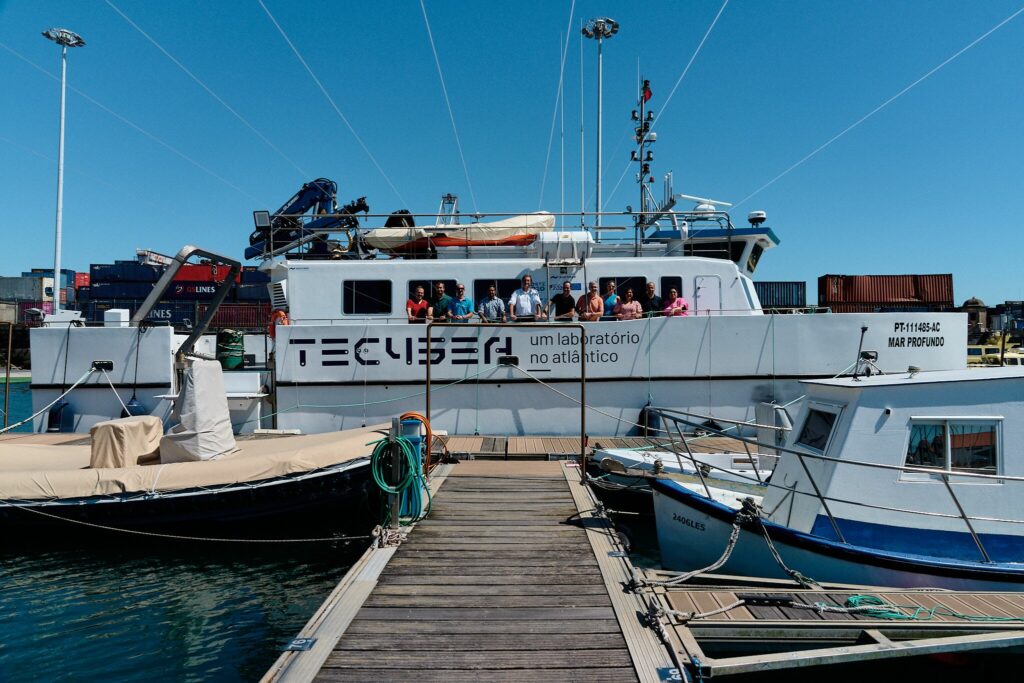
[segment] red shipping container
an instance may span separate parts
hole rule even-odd
[[[268,301],[258,303],[241,303],[221,304],[210,324],[211,328],[229,328],[242,330],[263,331],[269,325],[271,309]],[[199,307],[199,317],[205,315],[208,306],[202,303]]]
[[[213,282],[218,283],[226,280],[230,271],[230,267],[225,265],[199,264],[183,264],[175,274],[173,280],[178,281],[201,282]],[[240,283],[240,275],[237,275],[235,281]]]
[[[936,274],[934,275],[864,275],[860,276],[838,275],[823,275],[818,280],[818,300],[821,305],[844,302],[851,303],[920,303],[953,306],[953,283],[951,274]]]
[[[86,272],[80,272],[75,274],[74,287],[77,289],[81,287],[90,287],[90,273]]]

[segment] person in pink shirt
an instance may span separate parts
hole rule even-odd
[[[669,296],[665,298],[663,313],[666,316],[688,316],[688,305],[685,299],[681,297],[676,289],[672,288],[669,292]]]
[[[629,320],[641,318],[643,314],[641,303],[634,299],[633,290],[630,288],[626,290],[624,298],[615,305],[614,310],[615,317],[619,320]]]

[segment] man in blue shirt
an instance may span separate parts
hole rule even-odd
[[[455,297],[451,298],[448,305],[448,317],[452,323],[467,323],[474,315],[472,300],[465,295],[465,285],[459,282],[456,286],[456,293]]]
[[[504,300],[496,296],[496,287],[493,285],[489,285],[487,297],[479,304],[478,314],[483,322],[506,322],[506,310]]]

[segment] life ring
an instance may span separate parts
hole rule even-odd
[[[280,309],[276,309],[271,313],[267,331],[269,337],[273,339],[276,337],[276,325],[290,325],[290,320],[286,312]]]

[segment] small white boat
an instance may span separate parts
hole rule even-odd
[[[662,560],[666,568],[688,571],[711,565],[722,556],[735,525],[740,528],[738,540],[720,571],[734,574],[786,578],[790,569],[819,581],[885,586],[988,590],[1024,590],[1024,450],[1024,369],[1008,367],[810,381],[791,434],[761,498],[720,488],[686,486],[662,478],[652,485]],[[757,504],[758,516],[742,512],[745,497]],[[779,556],[776,560],[765,538],[769,538]]]

